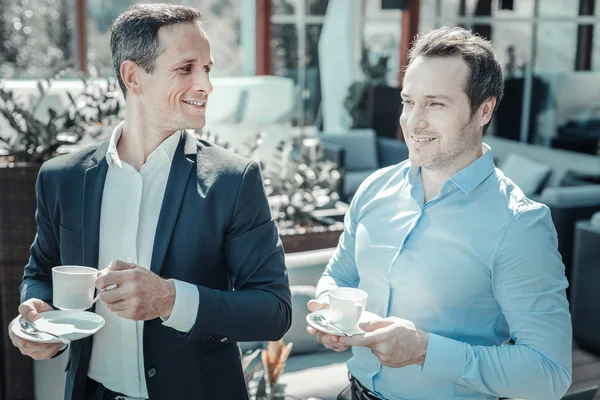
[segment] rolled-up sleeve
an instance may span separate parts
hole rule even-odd
[[[455,381],[480,392],[501,397],[512,397],[532,399],[560,399],[567,391],[571,383],[572,357],[572,333],[571,322],[565,290],[568,285],[560,255],[557,249],[557,238],[548,207],[536,203],[517,214],[506,230],[496,251],[492,268],[493,291],[508,324],[515,345],[495,346],[476,346],[431,334],[423,371]]]

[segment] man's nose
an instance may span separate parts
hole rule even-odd
[[[408,113],[407,120],[407,127],[410,131],[424,129],[428,128],[428,124],[425,113],[423,108],[418,106],[414,106]]]
[[[201,71],[195,74],[194,89],[198,91],[202,91],[206,93],[206,94],[210,94],[213,90],[213,87],[211,82],[210,79],[209,73],[205,71]]]

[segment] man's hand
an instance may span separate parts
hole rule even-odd
[[[394,368],[398,368],[414,364],[423,365],[425,360],[429,337],[428,333],[421,331],[410,321],[395,317],[373,320],[359,325],[361,329],[368,332],[363,335],[358,335],[340,338],[339,342],[343,345],[350,346],[364,346],[369,347],[382,365]]]
[[[34,322],[39,313],[52,310],[52,307],[43,301],[38,299],[29,299],[21,304],[18,309],[20,315],[11,321],[8,328],[8,333],[13,345],[19,349],[22,354],[30,357],[36,360],[43,360],[51,358],[61,349],[62,343],[39,343],[26,340],[19,337],[12,332],[12,327],[22,316],[30,322]]]
[[[96,280],[96,288],[104,289],[116,284],[115,288],[103,291],[100,296],[100,300],[106,304],[109,310],[124,318],[135,320],[149,320],[161,317],[167,320],[173,309],[175,298],[175,286],[173,282],[162,278],[145,268],[121,261],[112,261],[106,270],[101,272]]]
[[[308,333],[312,335],[316,335],[318,341],[322,344],[327,348],[333,350],[337,352],[341,352],[347,350],[350,346],[341,344],[338,336],[324,333],[317,330],[311,326],[307,326]],[[329,307],[329,304],[313,299],[307,303],[308,310],[312,312],[327,308]]]

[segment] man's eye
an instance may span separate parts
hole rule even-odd
[[[445,104],[437,102],[433,102],[429,104],[432,106],[436,106],[434,107],[442,106]]]
[[[205,71],[208,73],[212,72],[211,71],[211,67],[209,66],[205,66]]]
[[[402,100],[401,104],[402,103],[404,105],[413,105],[414,103],[414,101],[410,100]]]
[[[191,72],[193,68],[191,64],[189,64],[181,68],[180,69],[180,70],[187,73]]]

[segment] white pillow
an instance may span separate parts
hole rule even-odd
[[[534,195],[540,191],[542,185],[551,172],[551,167],[547,165],[534,161],[515,153],[509,153],[500,168],[503,172],[505,176],[509,178],[528,196]]]

